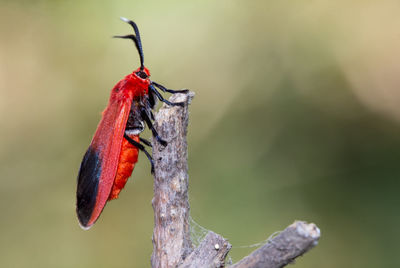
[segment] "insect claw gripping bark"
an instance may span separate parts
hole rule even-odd
[[[185,103],[183,102],[172,103],[165,99],[163,97],[156,89],[151,83],[148,88],[156,95],[159,100],[171,106],[179,106],[183,107]]]
[[[144,145],[152,147],[149,141],[139,136],[147,124],[157,142],[167,147],[167,142],[159,136],[152,123],[154,119],[153,111],[157,99],[171,106],[181,106],[185,103],[171,103],[163,97],[157,89],[171,94],[188,92],[188,90],[170,90],[161,85],[150,80],[150,72],[144,65],[144,59],[142,45],[139,30],[135,22],[122,17],[120,18],[134,29],[134,34],[113,36],[116,38],[129,39],[134,42],[140,58],[140,67],[129,74],[116,84],[112,90],[108,105],[104,111],[93,138],[84,156],[78,173],[76,210],[80,226],[87,231],[98,219],[108,201],[118,198],[120,192],[124,187],[133,170],[138,158],[139,151],[143,152],[151,163],[151,172],[154,173],[154,161]]]

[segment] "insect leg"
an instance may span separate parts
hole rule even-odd
[[[160,144],[164,146],[167,146],[167,142],[162,139],[158,134],[154,127],[148,114],[146,110],[144,109],[141,110],[141,115],[144,120],[148,126],[150,130],[151,130],[153,135]]]
[[[180,93],[188,93],[189,91],[188,89],[180,90],[174,90],[168,89],[161,85],[155,82],[152,82],[153,85],[157,87],[164,92],[168,92],[173,94]]]
[[[151,156],[147,151],[143,145],[135,141],[128,136],[129,135],[124,134],[124,137],[127,141],[140,150],[144,152],[151,164],[151,172],[153,175],[154,171],[154,162]],[[142,140],[141,137],[140,140]],[[147,143],[147,140],[146,141]]]
[[[156,95],[159,100],[171,106],[184,106],[184,102],[182,102],[172,103],[165,99],[163,97],[151,83],[148,88]]]
[[[141,142],[148,146],[152,147],[152,146],[151,142],[144,138],[139,137],[140,141]]]

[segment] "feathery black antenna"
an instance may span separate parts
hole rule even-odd
[[[135,34],[135,35],[116,36],[112,36],[115,38],[131,39],[134,42],[139,53],[141,65],[140,69],[143,70],[144,68],[144,59],[142,45],[139,30],[135,22],[132,21],[123,17],[120,17],[121,20],[131,25],[134,30]]]

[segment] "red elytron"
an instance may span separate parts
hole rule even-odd
[[[143,151],[151,163],[152,172],[154,171],[153,160],[143,145],[151,146],[150,142],[138,136],[144,130],[146,122],[157,141],[166,146],[166,142],[160,138],[152,124],[154,117],[152,112],[157,99],[170,105],[183,105],[183,103],[172,103],[164,99],[156,88],[168,93],[184,93],[188,90],[172,90],[150,80],[150,72],[143,64],[143,51],[138,27],[134,22],[127,19],[120,18],[133,27],[135,35],[113,36],[117,38],[130,39],[134,42],[139,53],[141,65],[138,69],[126,76],[113,87],[108,105],[102,114],[102,118],[98,126],[91,143],[83,158],[78,175],[76,209],[79,222],[83,229],[89,229],[96,221],[100,215],[107,201],[117,198],[120,192],[125,185],[132,172],[138,157],[139,150]]]

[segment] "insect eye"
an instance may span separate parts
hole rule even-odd
[[[148,78],[147,74],[143,71],[140,71],[136,72],[136,75],[143,79],[144,79]]]

